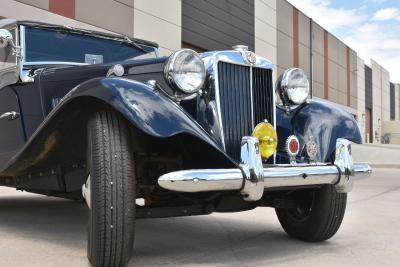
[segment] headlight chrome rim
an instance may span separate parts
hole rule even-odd
[[[310,86],[309,81],[306,74],[303,69],[297,68],[290,68],[285,70],[279,78],[277,82],[276,89],[284,105],[287,107],[297,106],[306,103],[310,97]],[[295,75],[299,76],[296,81],[293,76],[297,76]]]
[[[171,85],[173,89],[178,91],[180,93],[186,95],[191,95],[196,93],[203,87],[206,77],[206,72],[204,64],[199,54],[191,49],[181,49],[170,55],[170,56],[166,64],[165,63],[164,74],[165,78],[170,85]],[[199,61],[195,63],[199,63],[200,70],[198,73],[201,77],[200,81],[197,85],[192,88],[188,88],[183,85],[176,77],[177,73],[176,74],[177,69],[176,62],[180,57],[184,57],[186,53],[186,56],[193,56],[195,60]],[[180,74],[183,75],[191,75],[189,74]]]

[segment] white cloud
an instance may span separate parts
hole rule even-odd
[[[330,0],[288,0],[288,1],[329,31],[337,34],[343,41],[357,52],[358,56],[364,59],[367,64],[371,58],[375,60],[390,72],[391,81],[400,83],[400,35],[398,34],[400,31],[400,19],[394,20],[399,17],[400,10],[395,8],[382,9],[372,15],[366,15],[365,10],[361,5],[359,9],[351,9],[337,8],[333,7]],[[392,24],[389,28],[386,21],[392,19]],[[365,2],[377,2],[385,0],[367,0]]]
[[[288,0],[290,3],[298,8],[308,16],[314,19],[316,22],[329,31],[335,30],[362,22],[366,20],[368,17],[357,9],[331,8],[331,0]]]
[[[378,21],[392,20],[393,19],[400,20],[400,13],[399,9],[395,8],[384,8],[386,9],[381,9],[374,14],[373,19],[373,20]]]
[[[370,58],[375,60],[390,72],[391,80],[395,82],[400,82],[400,70],[399,66],[400,62],[400,36],[396,35],[396,34],[386,30],[384,26],[376,22],[372,23],[368,22],[352,30],[350,34],[343,39],[345,43],[346,43],[356,50],[358,55],[359,56],[368,62]]]
[[[368,3],[381,4],[387,1],[385,0],[366,0],[363,2]]]

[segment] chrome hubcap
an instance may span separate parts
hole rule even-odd
[[[90,182],[90,174],[89,174],[85,184],[83,185],[82,186],[82,195],[84,198],[89,208],[91,207],[90,199],[91,199]]]

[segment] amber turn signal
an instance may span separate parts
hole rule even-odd
[[[257,138],[259,140],[260,150],[261,157],[264,159],[267,159],[271,157],[276,151],[277,146],[278,142],[276,130],[274,128],[270,123],[266,122],[261,122],[255,127],[253,131],[252,136]]]

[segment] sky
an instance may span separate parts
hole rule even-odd
[[[400,83],[400,0],[287,0],[292,4],[323,27],[332,33],[357,52],[358,56],[363,59],[368,66],[371,58],[375,60],[390,72],[390,81]]]

